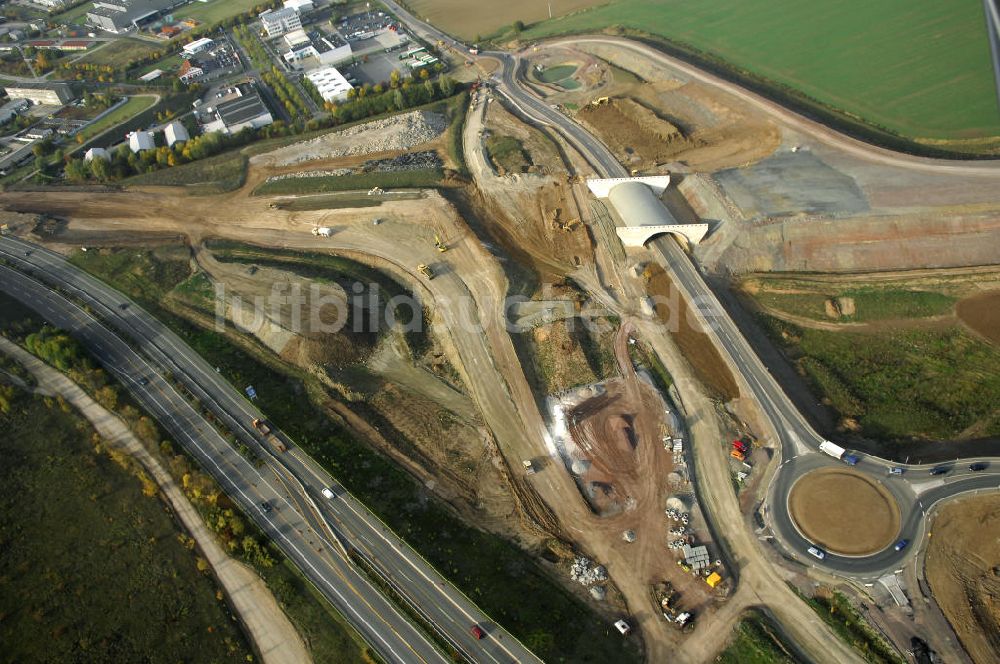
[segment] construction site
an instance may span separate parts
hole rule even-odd
[[[776,447],[729,365],[647,246],[624,250],[606,208],[584,185],[593,168],[552,129],[528,124],[484,84],[471,91],[463,123],[438,110],[403,113],[248,156],[243,184],[223,193],[146,185],[107,190],[8,191],[0,197],[6,228],[81,261],[121,261],[141,250],[170,253],[185,276],[162,296],[161,306],[206,331],[223,318],[225,340],[267,363],[292,369],[328,418],[405,470],[447,511],[532,553],[543,571],[611,624],[626,616],[649,661],[711,661],[726,643],[721,630],[751,606],[778,605],[795,625],[817,620],[776,574],[765,573],[777,556],[759,546],[749,525]],[[633,174],[671,174],[673,184],[661,199],[681,221],[707,221],[712,232],[689,252],[723,291],[741,275],[789,271],[830,272],[959,267],[1000,261],[1000,194],[953,179],[896,170],[823,145],[720,90],[661,64],[640,61],[614,43],[598,41],[540,46],[527,59],[540,73],[567,66],[563,78],[534,76],[531,87],[598,136]],[[899,529],[899,514],[876,488],[858,481],[851,505],[829,515],[818,508],[845,485],[805,477],[792,506],[802,531],[832,533],[828,548],[854,556],[886,547]],[[996,343],[997,289],[971,295],[954,313],[985,343]],[[433,185],[336,189],[337,178],[417,171],[440,173]],[[693,447],[722,445],[724,464],[709,478],[696,474]],[[306,293],[305,301],[249,310],[245,303],[268,300],[277,291]],[[912,197],[934,181],[935,194],[919,207]],[[854,520],[865,522],[864,537],[855,540]],[[658,303],[645,312],[639,294]],[[726,551],[713,534],[726,533]]]

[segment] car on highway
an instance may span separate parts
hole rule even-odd
[[[904,473],[904,469],[901,467],[891,467],[888,472],[889,475],[896,475],[896,476],[905,474]]]
[[[940,466],[934,468],[930,470],[930,475],[934,476],[941,475],[945,474],[949,472],[949,467]]]
[[[808,553],[820,560],[824,560],[826,556],[826,552],[818,547],[814,546],[808,547]]]
[[[120,310],[125,310],[127,309],[129,305],[127,302],[124,302],[118,305]]]
[[[322,495],[326,498],[329,499],[333,499],[335,496],[334,492],[329,488],[324,487],[321,491]]]
[[[485,633],[483,629],[477,625],[473,624],[470,629],[471,634],[478,640],[485,638]]]
[[[145,386],[149,384],[149,379],[145,377],[141,377],[138,381],[140,385]]]
[[[270,513],[273,509],[271,505],[270,505],[268,501],[264,501],[259,504],[265,513]]]
[[[974,463],[968,466],[970,471],[977,472],[987,469],[987,463]]]
[[[901,551],[907,547],[909,543],[909,539],[900,539],[894,546],[894,551]]]

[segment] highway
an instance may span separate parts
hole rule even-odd
[[[968,492],[1000,489],[1000,459],[990,463],[985,471],[967,475],[954,470],[945,481],[937,480],[928,488],[930,466],[905,466],[906,474],[886,483],[888,467],[897,465],[873,456],[867,456],[854,468],[891,487],[901,508],[902,526],[896,539],[910,539],[911,545],[899,553],[891,546],[871,556],[849,557],[829,554],[821,563],[806,552],[812,544],[799,533],[786,510],[790,489],[802,474],[817,467],[842,463],[817,451],[824,438],[812,428],[762,362],[727,313],[695,265],[674,238],[665,235],[648,243],[651,251],[690,304],[706,330],[759,405],[779,445],[782,463],[771,484],[766,509],[772,529],[786,552],[804,564],[817,566],[843,576],[867,581],[900,567],[920,546],[925,536],[926,514],[934,504]],[[502,66],[496,90],[528,121],[558,130],[603,178],[628,177],[628,173],[606,146],[580,125],[527,90],[519,79],[522,62],[518,56],[501,52],[483,52],[480,57],[496,58]],[[997,162],[961,162],[914,157],[871,146],[832,131],[728,82],[725,89],[763,108],[777,113],[803,131],[822,131],[826,139],[870,159],[910,168],[959,170],[974,175],[994,176],[1000,172]],[[419,20],[390,0],[385,3],[419,35],[431,42],[443,41],[446,45],[467,53],[467,46]],[[653,56],[653,49],[619,39],[615,42],[628,44],[639,56]],[[714,77],[685,64],[685,70],[707,80]],[[955,468],[966,466],[976,459],[955,462]]]
[[[73,334],[129,392],[143,408],[215,478],[223,489],[285,553],[311,582],[358,630],[372,648],[389,662],[444,662],[449,661],[360,574],[326,543],[289,501],[285,490],[272,473],[257,469],[228,443],[153,365],[80,306],[28,276],[5,266],[0,266],[0,289],[31,307],[52,324]],[[273,509],[266,513],[260,505],[267,500]]]
[[[29,271],[87,305],[146,355],[146,361],[179,382],[249,447],[260,450],[289,485],[298,485],[297,509],[310,517],[319,533],[326,530],[320,514],[343,545],[362,558],[470,662],[541,661],[486,615],[346,490],[280,431],[275,432],[290,448],[286,454],[272,454],[250,422],[263,415],[204,360],[164,325],[122,294],[66,262],[62,256],[11,237],[0,238],[0,255],[19,269]],[[321,558],[334,560],[344,568],[322,578],[333,586],[351,570],[349,589],[359,589],[354,596],[379,607],[378,615],[386,615],[382,628],[366,634],[366,623],[344,613],[367,639],[375,641],[385,631],[400,635],[392,649],[377,649],[390,661],[441,661],[443,654],[435,648],[370,583],[353,565],[345,565],[338,545],[328,535]],[[167,403],[157,402],[157,408],[149,410],[182,442],[187,439],[166,425],[175,423]],[[222,486],[237,483],[247,493],[246,460]],[[243,458],[217,434],[214,443],[226,446],[215,453]],[[479,641],[469,631],[475,623],[487,634]],[[332,501],[322,497],[321,488],[332,487],[337,495]],[[97,346],[87,345],[100,360],[108,340]],[[260,515],[259,503],[266,497],[255,496],[249,505]],[[140,387],[133,378],[122,381],[130,389]],[[6,270],[1,286],[6,290],[10,270]],[[412,650],[407,655],[402,648],[412,641]],[[53,323],[65,328],[66,318]],[[154,372],[149,366],[142,375]],[[35,282],[34,292],[43,288]]]

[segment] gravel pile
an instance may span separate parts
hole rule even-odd
[[[332,132],[308,141],[304,141],[274,151],[265,156],[276,165],[287,165],[309,161],[375,153],[385,151],[406,150],[435,139],[443,133],[448,125],[445,117],[441,114],[425,111],[415,111],[369,122],[337,132]]]
[[[266,182],[271,182],[280,180],[330,176],[342,176],[354,173],[354,169],[344,168],[343,169],[327,170],[305,171],[276,175],[268,177]]]
[[[361,168],[361,172],[395,172],[417,170],[428,168],[443,168],[443,162],[436,151],[423,151],[421,152],[407,153],[391,159],[373,160],[366,161]]]
[[[597,583],[607,581],[608,577],[605,566],[596,565],[589,559],[581,556],[575,559],[570,569],[570,573],[571,579],[587,586]]]

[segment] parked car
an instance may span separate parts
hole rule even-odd
[[[907,547],[910,541],[906,539],[900,539],[894,546],[894,551],[901,551]]]
[[[825,559],[826,553],[825,551],[815,546],[812,546],[808,548],[808,553],[820,560]]]

